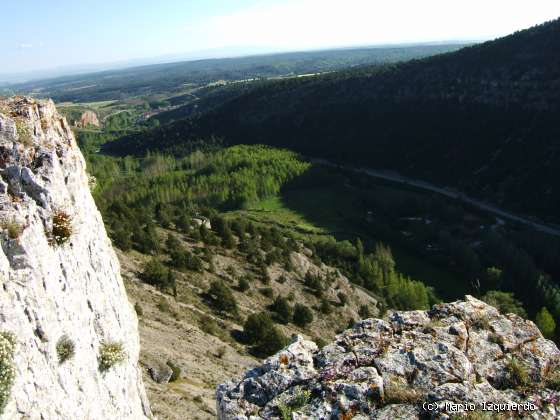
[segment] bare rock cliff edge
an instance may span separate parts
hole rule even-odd
[[[542,336],[536,325],[513,314],[503,315],[494,308],[468,295],[464,301],[436,305],[429,311],[393,312],[386,320],[370,319],[359,322],[352,328],[337,336],[334,342],[319,350],[313,342],[295,336],[291,345],[265,361],[263,365],[248,372],[243,378],[220,385],[217,390],[217,411],[220,419],[250,420],[265,419],[453,419],[508,419],[513,418],[560,419],[560,352],[556,345]]]
[[[4,376],[0,378],[1,419],[142,419],[151,416],[138,364],[139,344],[137,318],[127,298],[120,274],[120,267],[89,189],[84,160],[66,120],[58,114],[52,101],[38,101],[28,98],[0,98],[0,212],[1,233],[0,272],[0,368]]]

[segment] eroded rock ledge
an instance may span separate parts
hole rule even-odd
[[[292,344],[245,375],[243,379],[222,384],[217,388],[217,407],[220,419],[367,419],[382,419],[459,418],[468,414],[445,403],[475,404],[477,418],[511,418],[515,412],[482,412],[483,404],[532,403],[537,410],[516,413],[529,418],[560,418],[560,352],[554,343],[544,338],[536,326],[514,314],[502,315],[493,307],[467,295],[465,300],[435,306],[428,311],[392,312],[387,320],[370,319],[359,322],[351,329],[337,336],[334,342],[319,350],[315,344],[300,337],[294,337]]]

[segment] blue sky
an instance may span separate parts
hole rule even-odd
[[[490,39],[560,16],[560,0],[479,0],[461,1],[439,0],[260,0],[19,0],[3,4],[0,37],[1,73],[19,73],[77,65],[89,65],[231,47],[256,47],[272,50],[298,50],[341,46],[448,40]]]

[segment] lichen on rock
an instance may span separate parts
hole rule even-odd
[[[273,418],[312,419],[396,419],[445,418],[467,415],[458,404],[481,411],[494,403],[510,408],[519,403],[524,408],[535,408],[523,414],[537,418],[554,419],[560,417],[560,391],[550,385],[552,376],[560,364],[560,351],[553,342],[544,338],[533,323],[513,314],[502,315],[493,307],[468,295],[464,300],[435,306],[429,311],[392,312],[387,320],[366,319],[336,337],[334,342],[319,350],[315,344],[298,336],[280,353],[267,359],[262,366],[247,372],[244,378],[220,385],[217,390],[217,408],[220,419],[269,419]],[[304,405],[290,408],[291,401],[303,393],[308,396]]]

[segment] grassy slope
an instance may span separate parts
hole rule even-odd
[[[118,252],[126,287],[131,303],[138,303],[143,311],[139,324],[141,344],[140,362],[142,366],[147,390],[154,412],[161,419],[215,419],[214,395],[216,386],[220,383],[238,377],[257,362],[244,345],[236,341],[234,337],[242,328],[243,321],[249,314],[265,310],[274,300],[260,293],[259,289],[270,287],[275,295],[287,297],[291,291],[296,298],[290,304],[301,303],[313,309],[315,319],[308,327],[300,328],[291,323],[285,325],[277,324],[287,337],[295,333],[302,334],[310,338],[331,341],[335,333],[346,328],[350,319],[359,320],[358,309],[365,303],[374,311],[376,300],[368,293],[351,285],[345,277],[339,276],[325,295],[333,307],[333,313],[326,315],[318,311],[320,300],[305,289],[302,279],[309,266],[312,271],[318,270],[325,274],[331,268],[318,266],[302,254],[298,254],[293,258],[295,270],[287,272],[277,264],[270,266],[268,270],[271,281],[265,285],[259,278],[254,265],[249,263],[239,252],[218,247],[211,247],[214,258],[215,272],[211,274],[207,263],[202,273],[191,272],[177,273],[177,298],[172,297],[138,280],[143,264],[151,257],[134,251]],[[232,290],[238,303],[240,317],[231,317],[214,311],[204,299],[203,295],[212,281],[217,279],[223,279]],[[164,362],[171,360],[183,370],[180,381],[168,384],[157,384],[147,375],[147,368],[158,361]],[[177,236],[190,251],[205,245],[190,240],[184,235],[162,229],[158,232],[163,239],[170,233]],[[239,278],[248,279],[252,287],[246,292],[239,292],[236,287]],[[338,292],[344,292],[349,298],[348,304],[343,306],[338,305]],[[276,280],[282,276],[286,279],[283,283]],[[220,357],[220,348],[225,353]]]

